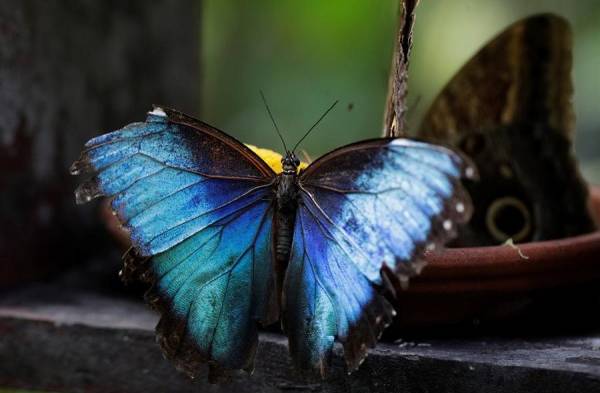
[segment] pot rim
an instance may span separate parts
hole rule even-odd
[[[422,274],[411,281],[412,291],[452,291],[462,289],[492,290],[496,289],[545,287],[600,279],[600,229],[592,233],[560,239],[519,244],[515,246],[505,245],[462,248],[448,248],[435,252],[428,253],[425,257],[427,264]],[[600,217],[600,186],[590,186],[590,199],[595,214]]]

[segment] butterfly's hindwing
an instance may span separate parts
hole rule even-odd
[[[445,148],[405,139],[379,139],[343,147],[319,159],[300,176],[301,195],[291,257],[284,288],[284,321],[290,340],[290,349],[299,366],[324,370],[334,337],[343,343],[349,370],[355,369],[391,318],[391,307],[377,292],[382,283],[381,268],[385,264],[398,273],[407,276],[419,268],[413,263],[418,261],[425,248],[442,244],[452,236],[456,225],[466,221],[471,213],[470,201],[460,182],[460,177],[475,177],[475,170],[462,157]],[[321,313],[310,312],[318,309]]]
[[[391,321],[393,313],[391,305],[380,295],[369,280],[356,265],[353,253],[360,252],[357,248],[339,241],[335,239],[334,228],[311,201],[307,200],[298,212],[291,256],[284,286],[284,326],[290,342],[290,352],[298,369],[318,371],[321,375],[325,375],[334,340],[337,339],[344,344],[345,354],[349,370],[356,369],[366,354],[367,349],[374,346],[382,331]]]
[[[151,266],[156,282],[149,295],[163,312],[163,317],[158,329],[159,340],[168,357],[193,375],[199,371],[198,362],[213,362],[226,369],[252,369],[257,340],[257,322],[272,323],[276,317],[270,308],[274,303],[272,266],[270,262],[272,254],[272,224],[273,210],[270,201],[263,201],[219,221],[171,249],[152,258]]]

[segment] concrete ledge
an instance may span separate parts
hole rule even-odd
[[[302,391],[339,392],[589,392],[600,391],[600,335],[575,338],[553,338],[530,341],[509,339],[469,340],[436,340],[423,343],[380,344],[370,355],[359,371],[350,376],[346,375],[338,348],[330,378],[324,381],[304,379],[293,372],[288,357],[286,339],[278,334],[262,333],[254,376],[239,374],[229,385],[209,386],[203,377],[192,382],[179,373],[162,356],[152,334],[156,316],[141,304],[130,300],[117,299],[83,291],[68,291],[50,287],[38,287],[3,295],[0,301],[0,386],[74,392],[196,392],[200,391],[247,392],[279,392]]]

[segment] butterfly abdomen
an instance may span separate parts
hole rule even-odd
[[[276,238],[276,258],[279,264],[287,265],[290,253],[293,232],[294,216],[286,214],[279,214],[276,218],[277,222],[276,229],[277,227]]]
[[[297,207],[298,190],[297,185],[297,176],[295,172],[283,172],[279,177],[277,183],[276,196],[277,204],[276,227],[276,238],[275,245],[277,261],[281,264],[287,264],[290,252],[295,218]]]
[[[295,170],[286,170],[278,176],[276,186],[276,198],[277,207],[274,221],[275,264],[275,269],[277,293],[279,298],[279,304],[281,304],[281,298],[283,283],[290,258],[297,207],[298,207],[298,194],[297,175]]]

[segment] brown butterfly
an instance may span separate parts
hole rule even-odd
[[[516,242],[536,241],[567,237],[592,231],[596,227],[588,206],[588,189],[579,172],[573,151],[574,119],[572,101],[573,88],[571,78],[572,56],[572,40],[569,25],[563,18],[548,13],[527,18],[512,25],[486,45],[456,74],[438,96],[426,115],[417,134],[424,139],[457,147],[473,159],[479,169],[481,182],[467,184],[475,205],[474,215],[470,223],[461,229],[457,245],[466,246],[498,244],[510,239]]]

